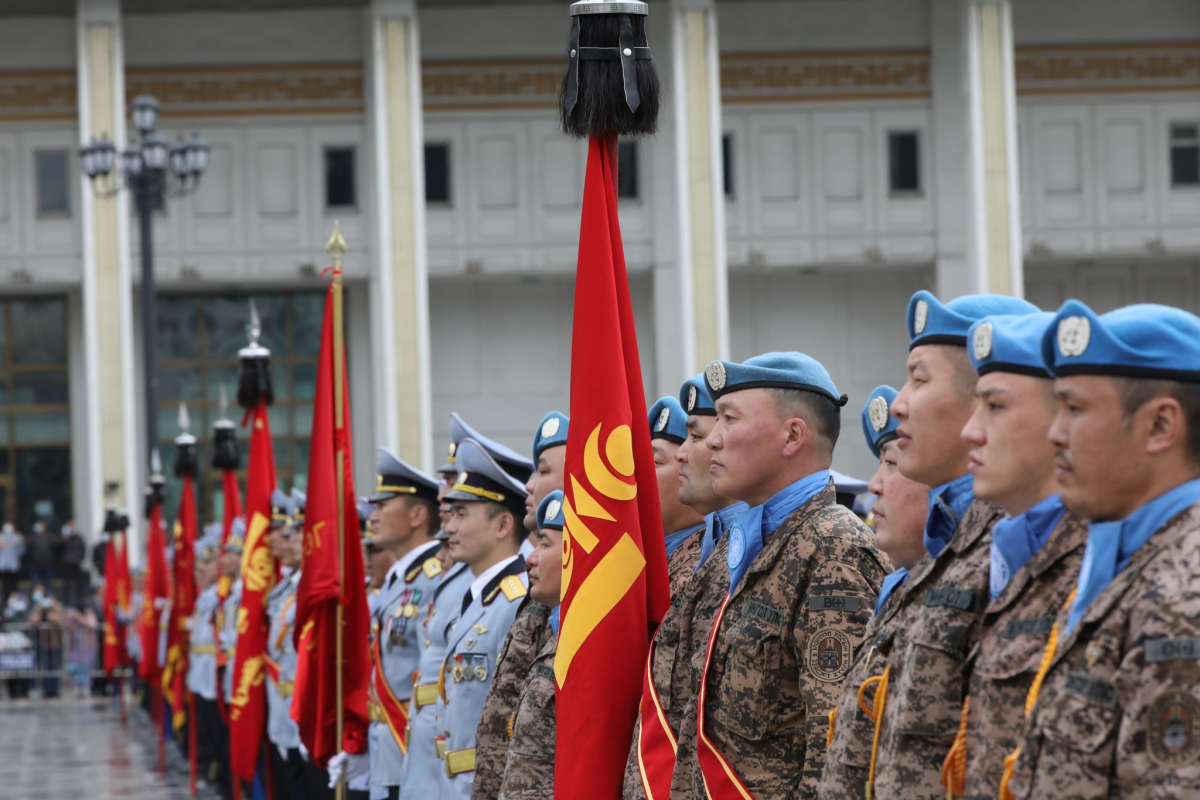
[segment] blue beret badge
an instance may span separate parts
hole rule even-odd
[[[687,411],[690,413],[694,410],[697,399],[697,389],[695,385],[690,385],[688,393]]]
[[[928,315],[928,305],[926,301],[922,300],[917,302],[914,311],[913,329],[915,334],[920,334],[924,332],[927,323]]]
[[[551,417],[544,422],[541,431],[541,438],[548,439],[556,435],[560,427],[560,420],[556,417]]]
[[[666,427],[669,421],[670,415],[670,408],[664,407],[661,412],[655,428],[655,432],[662,432]]]
[[[725,366],[721,361],[714,361],[706,368],[705,375],[706,381],[711,391],[718,392],[725,387],[727,378]]]
[[[1081,355],[1086,351],[1090,340],[1090,322],[1088,318],[1083,316],[1069,316],[1060,320],[1057,333],[1057,339],[1060,352],[1065,357],[1073,357]]]
[[[877,432],[881,431],[888,425],[889,419],[889,411],[888,404],[885,398],[881,396],[877,396],[870,401],[868,413],[870,422],[873,428]]]
[[[991,322],[985,322],[976,327],[972,343],[974,354],[976,360],[982,360],[986,358],[990,355],[992,349],[993,335],[993,328]]]

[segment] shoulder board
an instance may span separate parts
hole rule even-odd
[[[381,590],[380,588],[375,588],[371,590],[371,594],[374,596],[378,596],[380,594]]]
[[[429,578],[433,578],[441,574],[442,570],[441,564],[436,557],[427,558],[422,565],[422,569]]]
[[[525,596],[527,592],[526,588],[517,576],[510,575],[504,578],[500,583],[500,588],[503,592],[506,598],[511,602],[516,600]]]
[[[406,583],[412,582],[419,575],[423,568],[422,563],[417,563],[408,570],[404,577]]]

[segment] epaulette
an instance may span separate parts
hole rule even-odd
[[[423,569],[423,564],[419,563],[411,567],[405,575],[405,582],[408,583],[412,582]]]
[[[440,561],[435,557],[427,558],[422,565],[422,569],[429,578],[433,578],[442,573],[442,567]]]
[[[500,583],[499,587],[503,592],[506,598],[511,602],[523,597],[527,594],[526,587],[517,576],[510,575],[504,578]]]

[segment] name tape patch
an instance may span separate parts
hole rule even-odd
[[[783,616],[781,612],[774,608],[753,599],[750,599],[745,602],[744,609],[745,613],[750,616],[777,627],[782,626]]]
[[[928,607],[950,607],[965,611],[972,609],[975,603],[975,594],[973,590],[950,586],[940,586],[929,589],[924,596],[924,605]]]
[[[1149,640],[1145,642],[1145,657],[1146,663],[1159,663],[1171,661],[1191,661],[1200,660],[1200,637],[1181,637],[1173,638]]]
[[[1089,676],[1083,673],[1071,672],[1068,677],[1065,687],[1066,691],[1084,698],[1084,699],[1113,707],[1117,707],[1117,694],[1115,686],[1109,681]]]
[[[808,600],[808,606],[810,610],[830,610],[852,612],[858,611],[862,600],[856,596],[832,595],[809,595]]]
[[[1024,619],[1010,619],[1002,634],[1006,638],[1016,638],[1022,636],[1036,636],[1042,638],[1048,637],[1055,622],[1055,616],[1044,616]]]
[[[545,678],[553,680],[555,675],[553,667],[549,665],[540,663],[535,666],[535,674],[539,677]]]

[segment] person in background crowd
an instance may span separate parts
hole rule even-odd
[[[31,536],[27,539],[27,564],[30,574],[30,580],[32,584],[42,583],[48,588],[57,576],[59,560],[61,552],[61,538],[56,534],[51,534],[43,522],[39,521],[34,523]]]
[[[40,682],[42,697],[48,699],[57,698],[60,693],[60,680],[56,673],[62,668],[63,648],[63,634],[64,612],[61,604],[40,583],[34,586],[32,597],[32,605],[29,620],[31,635],[35,636],[37,656],[37,669],[44,674]]]
[[[15,530],[14,524],[10,521],[4,523],[0,531],[0,606],[7,605],[8,598],[15,590],[17,581],[21,567],[21,559],[25,552],[25,545],[23,536]]]
[[[83,604],[86,587],[87,573],[84,565],[87,555],[86,543],[72,520],[67,522],[61,529],[61,573],[63,580],[63,593],[65,605],[72,608],[78,608]]]
[[[95,574],[103,578],[105,571],[105,566],[106,552],[109,540],[109,534],[104,530],[99,536],[94,546],[93,546],[91,555],[92,565]]]

